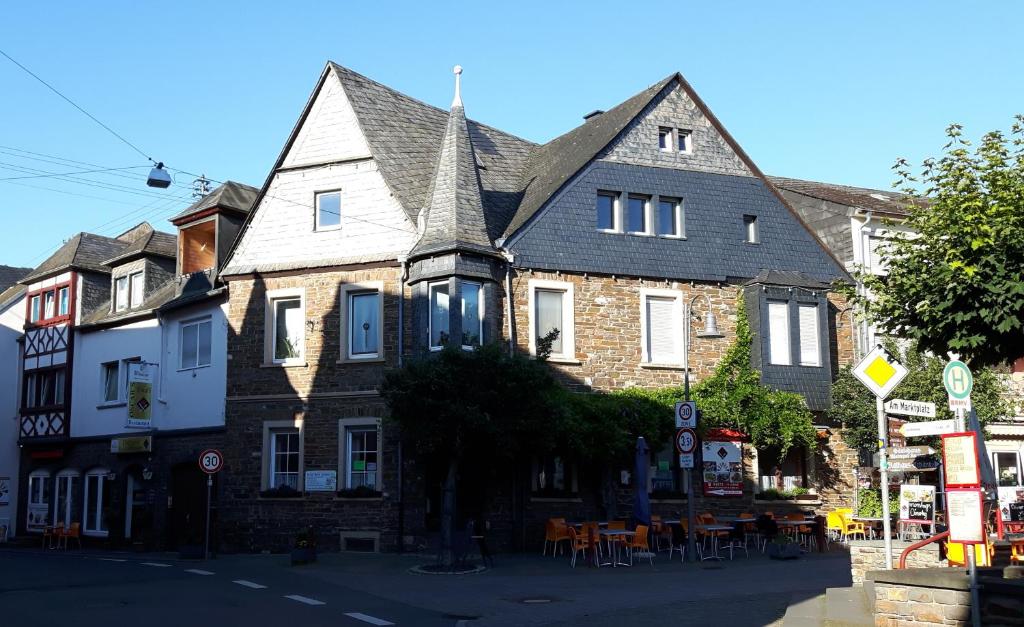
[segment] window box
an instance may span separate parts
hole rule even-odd
[[[275,488],[264,490],[259,493],[260,498],[265,499],[295,499],[303,497],[303,493],[287,485],[281,485]]]

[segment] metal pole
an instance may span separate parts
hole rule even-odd
[[[967,560],[969,575],[969,582],[971,601],[971,611],[972,625],[975,627],[980,627],[981,623],[980,614],[980,598],[977,581],[976,545],[963,544],[964,551],[967,555]],[[965,412],[962,408],[958,408],[955,412],[956,419],[955,425],[957,432],[962,432],[966,430]]]
[[[685,477],[687,488],[687,561],[696,562],[696,549],[695,536],[696,530],[695,495],[692,469],[685,469]],[[689,366],[690,332],[692,308],[691,304],[684,304],[684,354],[683,358],[684,378],[684,400],[689,402],[690,398]]]
[[[876,406],[878,425],[881,487],[882,495],[882,510],[881,514],[883,525],[884,546],[885,554],[885,565],[887,570],[892,570],[892,543],[891,534],[890,503],[887,456],[886,447],[888,443],[888,434],[887,421],[882,397],[876,395]]]
[[[209,560],[210,517],[211,503],[211,496],[213,480],[212,475],[208,475],[207,486],[206,514],[205,521],[205,535],[204,556],[204,560]]]

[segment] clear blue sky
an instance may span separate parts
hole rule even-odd
[[[328,58],[422,100],[445,107],[451,102],[453,64],[464,65],[464,98],[469,116],[535,141],[545,141],[577,125],[588,110],[608,108],[676,70],[681,71],[755,161],[766,173],[888,189],[896,156],[916,162],[940,152],[945,125],[957,120],[972,139],[991,129],[1008,129],[1014,114],[1024,111],[1024,39],[1019,34],[1024,2],[690,2],[408,2],[65,2],[6,4],[0,27],[0,47],[149,154],[175,168],[261,186]],[[48,178],[0,181],[0,264],[35,266],[63,240],[84,229],[113,236],[144,218],[169,231],[165,218],[186,205],[191,177],[181,175],[167,192],[144,187],[145,167],[118,173],[80,175],[112,189]],[[0,178],[25,175],[25,168],[63,173],[87,167],[28,159],[26,150],[111,167],[145,166],[142,158],[0,56]]]

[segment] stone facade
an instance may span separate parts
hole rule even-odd
[[[873,604],[875,625],[879,627],[901,627],[915,625],[971,625],[971,596],[968,576],[964,568],[875,571],[866,574],[874,589],[868,600]],[[988,626],[1024,626],[1024,582],[1020,578],[1019,566],[1005,569],[979,569],[978,585],[980,624]]]

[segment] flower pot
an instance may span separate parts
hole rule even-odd
[[[799,558],[801,554],[801,549],[799,544],[793,542],[782,544],[775,542],[769,542],[767,552],[770,559],[786,560]]]
[[[312,563],[316,561],[316,549],[312,547],[306,547],[302,548],[295,548],[291,550],[291,565],[299,565]]]

